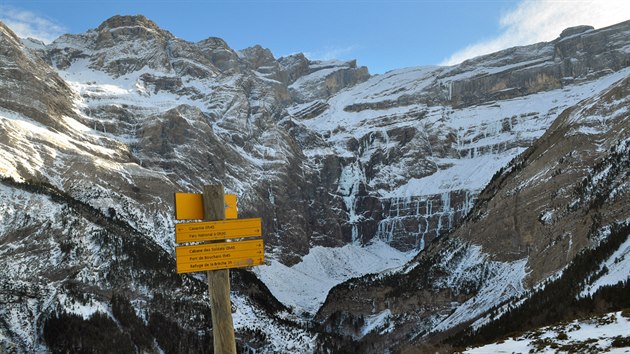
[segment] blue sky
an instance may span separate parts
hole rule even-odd
[[[453,64],[474,56],[517,45],[523,45],[556,38],[563,28],[575,25],[588,24],[600,27],[630,19],[630,0],[469,0],[320,0],[268,0],[250,1],[154,0],[150,1],[130,0],[89,1],[85,0],[0,0],[0,19],[22,37],[31,36],[49,42],[62,33],[80,33],[96,27],[110,16],[143,14],[164,29],[185,40],[196,41],[212,36],[221,37],[233,48],[238,50],[257,44],[270,49],[276,57],[302,52],[312,59],[357,59],[359,65],[367,65],[371,73],[382,73],[392,69],[411,66]]]

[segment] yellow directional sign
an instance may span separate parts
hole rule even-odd
[[[222,269],[261,265],[264,261],[264,247],[263,240],[248,240],[250,241],[227,242],[175,247],[176,255],[177,273],[185,273],[201,271]]]
[[[203,199],[202,194],[190,193],[175,193],[175,208],[176,220],[200,220],[204,219]],[[226,219],[237,219],[236,195],[232,194],[224,194],[224,202],[226,207],[225,212]]]
[[[232,238],[251,237],[262,236],[261,218],[249,218],[247,219],[224,220],[190,223],[180,223],[175,225],[175,243],[204,241],[219,240],[223,240]]]

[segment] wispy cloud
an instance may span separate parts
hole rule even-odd
[[[503,49],[515,46],[530,44],[543,41],[549,41],[558,37],[562,30],[568,27],[579,25],[589,25],[600,28],[630,19],[630,0],[599,0],[593,1],[571,0],[523,0],[516,8],[501,17],[500,22],[502,33],[497,37],[474,44],[460,50],[447,59],[443,61],[442,65],[453,65],[473,57],[494,52]]]
[[[304,55],[308,58],[314,60],[324,60],[341,59],[348,58],[352,52],[354,52],[357,48],[356,44],[351,46],[341,47],[326,47],[321,50],[316,51],[312,52],[305,52]]]
[[[25,38],[31,37],[47,43],[51,42],[66,31],[65,27],[51,20],[29,11],[19,9],[14,7],[4,6],[0,6],[0,20],[4,23],[14,32],[20,37]]]

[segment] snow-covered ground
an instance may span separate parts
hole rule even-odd
[[[523,294],[525,290],[523,282],[527,274],[526,259],[512,262],[488,261],[485,266],[488,273],[493,274],[484,283],[475,296],[460,305],[446,318],[434,327],[433,332],[444,331],[484,313],[496,305]],[[478,276],[475,270],[487,256],[481,250],[480,246],[471,246],[456,268],[446,280],[448,286],[455,287],[468,277],[472,279]]]
[[[604,286],[610,285],[614,285],[621,281],[630,281],[630,237],[618,248],[616,252],[612,255],[602,264],[602,268],[605,266],[608,270],[603,276],[598,279],[592,284],[586,287],[581,294],[584,297],[592,295],[599,289]]]
[[[566,324],[551,326],[528,332],[522,335],[480,347],[467,349],[464,353],[473,354],[502,353],[588,353],[630,353],[630,313],[615,312],[603,316],[580,320],[576,320]]]
[[[406,252],[399,251],[380,241],[364,247],[352,244],[337,248],[315,247],[296,265],[289,267],[275,260],[271,260],[271,265],[255,267],[254,271],[261,280],[267,285],[274,296],[285,305],[292,307],[299,313],[305,313],[313,316],[323,303],[332,287],[351,278],[373,273],[378,273],[400,267],[413,258],[417,253],[416,251]]]

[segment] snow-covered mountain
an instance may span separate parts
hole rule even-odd
[[[541,138],[497,173],[483,191],[463,224],[447,237],[433,243],[400,271],[392,274],[368,276],[344,283],[333,289],[318,314],[318,320],[323,322],[328,330],[353,336],[373,318],[380,318],[379,323],[362,344],[367,351],[379,351],[392,346],[423,345],[471,324],[478,327],[502,317],[496,306],[535,308],[539,311],[545,311],[563,301],[570,305],[570,300],[591,297],[604,286],[620,286],[619,292],[628,295],[630,270],[626,261],[630,219],[627,208],[630,203],[630,138],[627,133],[630,126],[630,77],[626,74],[612,81],[606,90],[564,111]],[[556,279],[563,289],[542,287],[543,296],[529,292],[540,284]],[[542,299],[548,301],[548,307],[541,306]],[[574,264],[580,256],[583,263]]]
[[[79,326],[110,331],[121,346],[150,352],[205,351],[211,341],[203,277],[174,274],[173,191],[199,191],[204,184],[219,183],[238,196],[240,217],[262,216],[268,265],[234,272],[235,322],[241,350],[310,352],[336,348],[345,341],[339,333],[382,349],[398,341],[412,344],[424,334],[446,330],[482,317],[492,306],[520,295],[566,266],[584,248],[595,246],[608,226],[628,221],[627,169],[614,170],[627,149],[628,114],[627,82],[630,72],[630,22],[597,30],[583,26],[566,30],[553,42],[509,49],[449,67],[406,68],[374,76],[354,61],[312,61],[300,54],[278,59],[261,45],[236,52],[218,37],[192,43],[179,39],[142,16],[116,16],[86,33],[62,36],[49,45],[17,37],[0,22],[0,250],[2,267],[7,270],[0,292],[0,348],[10,351],[53,351],[80,345],[72,341]],[[104,345],[95,333],[85,345]],[[180,340],[169,342],[165,333],[177,333]],[[370,273],[381,275],[338,283]],[[594,221],[577,226],[584,215]],[[449,238],[431,242],[450,232]]]

